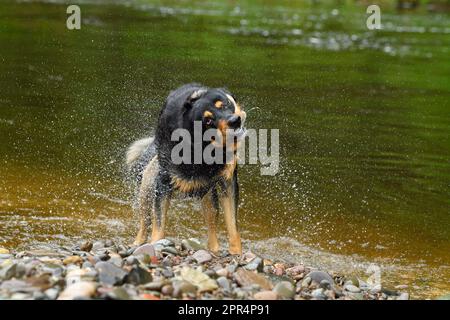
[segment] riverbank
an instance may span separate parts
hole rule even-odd
[[[137,247],[133,247],[108,241],[85,242],[70,249],[61,247],[50,250],[35,250],[16,252],[0,248],[0,299],[48,299],[52,300],[85,299],[157,300],[162,299],[248,299],[265,300],[286,299],[307,300],[311,299],[322,300],[402,300],[409,299],[409,294],[401,288],[397,290],[389,290],[376,283],[376,279],[363,281],[354,277],[314,269],[310,266],[272,261],[248,251],[239,257],[229,255],[225,251],[217,255],[211,253],[196,239],[177,241],[163,239],[152,245],[148,244]]]

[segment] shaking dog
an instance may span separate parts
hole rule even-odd
[[[210,88],[195,83],[185,85],[171,92],[167,98],[166,102],[160,113],[154,137],[145,138],[132,144],[127,153],[127,164],[132,178],[136,183],[135,209],[138,213],[140,224],[135,243],[137,245],[147,242],[149,226],[152,225],[151,242],[164,238],[166,219],[171,199],[178,195],[193,197],[201,200],[202,210],[208,229],[208,248],[215,253],[220,249],[217,234],[217,218],[222,208],[229,240],[229,253],[234,254],[242,254],[241,240],[237,225],[237,214],[239,198],[239,191],[237,171],[237,157],[236,153],[239,141],[246,135],[244,125],[246,114],[229,91],[222,88]],[[180,129],[188,133],[187,148],[180,151],[183,161],[174,161],[174,149],[179,142],[173,138],[174,132]],[[203,153],[208,148],[212,150],[212,154],[221,155],[224,161],[207,161],[202,157],[198,160],[199,152]],[[211,135],[209,139],[202,138],[200,144],[195,139],[199,127],[204,132],[214,129],[217,135]]]

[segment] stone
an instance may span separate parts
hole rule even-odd
[[[178,255],[178,250],[176,248],[172,247],[166,247],[162,248],[161,252],[163,253],[167,253],[173,255]]]
[[[130,300],[131,298],[127,291],[122,287],[115,287],[114,289],[107,293],[107,297],[111,298],[109,299],[120,300]]]
[[[308,276],[304,278],[301,284],[301,288],[308,288],[310,285],[312,281],[312,279]]]
[[[197,251],[202,249],[206,249],[204,247],[199,240],[194,238],[189,238],[191,239],[183,240],[182,240],[181,244],[183,249],[186,250],[190,250]]]
[[[376,284],[378,285],[374,285],[369,291],[370,294],[378,294],[380,293],[382,289],[381,284]]]
[[[396,288],[394,289],[400,290],[404,290],[408,288],[408,285],[398,285],[394,287]]]
[[[55,288],[50,288],[46,290],[45,289],[44,293],[50,301],[51,300],[56,300],[58,296],[59,292],[59,290]]]
[[[80,250],[85,252],[89,252],[91,251],[93,247],[93,243],[89,241],[84,242],[80,247]]]
[[[279,297],[289,299],[293,298],[295,294],[295,288],[293,284],[291,282],[287,281],[282,281],[278,283],[277,283],[273,289],[274,293],[275,291]]]
[[[95,281],[97,276],[97,272],[93,269],[88,268],[84,269],[75,269],[68,272],[66,276],[66,284],[69,285],[80,282],[91,282]]]
[[[344,290],[345,290],[352,293],[359,293],[361,291],[360,288],[359,288],[352,284],[347,284],[346,286],[345,284]]]
[[[125,264],[130,266],[134,265],[138,265],[139,264],[139,260],[134,256],[128,256],[125,260]]]
[[[321,271],[312,271],[306,275],[306,278],[310,278],[311,279],[311,283],[315,282],[318,286],[320,284],[322,280],[326,280],[331,284],[333,285],[334,284],[334,280],[333,279],[328,273]]]
[[[98,262],[95,266],[99,276],[99,281],[103,284],[110,285],[114,285],[121,284],[126,276],[127,276],[127,273],[123,270],[115,265],[108,262]]]
[[[105,245],[103,241],[97,241],[93,243],[91,250],[95,251],[105,248]]]
[[[140,246],[133,251],[132,255],[136,256],[141,255],[155,256],[156,254],[154,247],[150,244],[145,244]]]
[[[216,281],[219,286],[220,287],[224,290],[226,291],[230,291],[231,289],[230,283],[228,279],[227,278],[222,276],[222,277],[217,278]]]
[[[82,264],[83,260],[80,256],[76,256],[70,256],[64,259],[63,262],[64,265],[75,264]]]
[[[263,261],[261,258],[257,257],[256,257],[243,267],[247,270],[262,272],[264,267]]]
[[[319,287],[320,285],[320,288],[326,289],[324,290],[331,289],[332,287],[332,286],[329,281],[324,279],[324,280],[321,281]]]
[[[115,253],[110,253],[110,259],[107,261],[119,267],[122,267],[123,262],[122,258],[119,254]]]
[[[305,267],[302,265],[299,265],[292,267],[285,270],[287,274],[288,275],[292,277],[296,276],[297,275],[301,274],[305,272]]]
[[[78,282],[68,286],[60,295],[57,300],[71,300],[83,298],[90,298],[94,296],[96,292],[96,284],[92,282]]]
[[[10,254],[10,251],[8,249],[0,247],[0,254],[6,254],[4,255],[9,254]]]
[[[271,290],[273,286],[271,282],[268,279],[261,275],[251,271],[246,270],[242,268],[240,268],[235,272],[234,277],[237,283],[242,287],[251,286],[257,284],[261,289],[266,290]]]
[[[18,264],[14,263],[13,263],[3,266],[0,270],[0,279],[4,280],[8,280],[14,277],[18,278],[17,275],[18,268]]]
[[[229,274],[227,269],[225,268],[221,268],[217,270],[216,271],[216,275],[220,277],[228,277]]]
[[[409,294],[407,293],[401,293],[397,298],[396,300],[409,300]]]
[[[145,290],[156,291],[160,291],[165,284],[163,281],[155,281],[153,282],[149,282],[142,286]]]
[[[212,255],[207,251],[202,249],[195,252],[192,256],[197,262],[197,263],[201,263],[200,264],[208,262],[212,260]]]
[[[205,292],[212,291],[218,288],[216,281],[215,281],[205,274],[199,269],[195,269],[188,267],[184,267],[180,273],[181,278],[197,287],[199,292]]]
[[[172,285],[173,285],[174,290],[173,291],[173,297],[178,298],[182,297],[183,294],[195,295],[197,291],[197,290],[196,286],[186,281],[174,281]]]
[[[161,293],[164,295],[168,296],[172,296],[174,291],[174,289],[172,285],[168,284],[169,285],[164,285],[161,289]]]
[[[161,239],[153,243],[154,248],[175,247],[175,243],[172,241],[168,239]]]
[[[241,262],[244,264],[248,264],[249,263],[254,259],[257,257],[253,252],[247,251],[249,252],[244,253],[241,258]]]
[[[277,300],[278,298],[278,296],[276,292],[269,290],[263,290],[265,291],[261,291],[254,294],[253,298],[257,300]]]
[[[311,296],[315,299],[319,300],[323,300],[327,298],[327,296],[325,294],[323,289],[321,288],[317,288],[319,289],[316,289],[311,292]]]
[[[135,285],[139,285],[148,283],[152,281],[152,277],[150,273],[146,270],[138,266],[134,266],[128,274],[125,281],[128,283],[134,284]]]

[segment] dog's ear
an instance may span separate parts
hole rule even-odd
[[[187,99],[184,104],[184,107],[188,109],[192,107],[195,101],[201,98],[207,91],[207,89],[199,89],[195,91],[187,98]]]

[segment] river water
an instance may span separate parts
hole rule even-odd
[[[245,248],[272,257],[364,276],[366,268],[373,263],[381,268],[383,285],[408,284],[413,297],[434,297],[450,291],[450,20],[448,15],[419,13],[403,14],[388,11],[382,15],[383,30],[370,31],[365,28],[365,7],[335,7],[332,3],[316,7],[288,2],[257,4],[253,1],[236,2],[168,1],[82,1],[82,30],[70,31],[66,28],[66,4],[58,1],[1,1],[0,10],[0,247],[19,248],[70,244],[85,239],[113,239],[132,242],[138,224],[130,208],[130,190],[124,182],[124,152],[131,142],[152,132],[159,111],[169,91],[184,83],[195,81],[212,86],[228,86],[248,111],[248,128],[280,129],[280,170],[276,176],[260,176],[260,165],[245,165],[240,168],[241,199],[239,221]],[[198,204],[182,200],[175,202],[168,218],[168,236],[181,238],[194,237],[205,238],[206,232]]]

